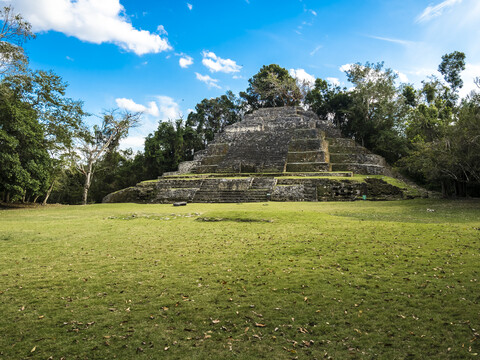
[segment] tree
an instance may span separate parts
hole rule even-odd
[[[345,88],[341,89],[338,85],[333,85],[322,79],[316,78],[313,89],[307,92],[304,103],[322,119],[329,119],[340,129],[345,125],[348,119],[349,111],[351,104],[351,98]]]
[[[0,191],[4,194],[3,201],[24,201],[29,198],[37,199],[46,189],[50,173],[49,173],[52,163],[47,150],[47,146],[42,127],[38,120],[36,113],[30,104],[23,102],[11,88],[4,84],[0,84]]]
[[[95,202],[101,202],[104,197],[108,194],[134,185],[141,181],[146,179],[145,166],[145,158],[142,152],[134,155],[131,149],[121,150],[118,147],[108,152],[101,160],[97,162],[95,172],[89,192],[89,198]]]
[[[423,86],[417,93],[416,100],[409,114],[405,133],[410,144],[410,154],[399,162],[400,167],[409,175],[421,181],[432,188],[441,189],[444,196],[454,194],[458,196],[466,196],[470,187],[479,184],[480,176],[479,167],[480,159],[478,155],[480,151],[479,145],[480,135],[480,101],[477,94],[472,94],[457,105],[458,95],[458,90],[463,84],[459,74],[465,67],[465,55],[459,52],[443,55],[439,70],[445,78],[446,83],[432,76],[428,80],[423,82]]]
[[[74,139],[79,136],[83,125],[83,119],[87,114],[82,110],[83,103],[65,96],[68,84],[63,81],[61,77],[52,72],[40,71],[27,71],[21,74],[11,75],[4,78],[3,83],[23,102],[31,107],[34,111],[43,131],[46,148],[52,160],[52,165],[50,169],[50,174],[47,186],[48,190],[44,197],[43,204],[47,202],[59,175],[67,164],[73,149]]]
[[[185,150],[185,144],[184,140],[185,130],[182,119],[177,119],[175,123],[170,121],[166,122],[160,122],[157,129],[153,134],[149,134],[145,141],[145,158],[147,173],[150,178],[156,177],[166,172],[176,170],[180,162],[187,159],[187,154]]]
[[[11,6],[7,6],[0,10],[0,76],[4,76],[8,74],[21,73],[27,70],[28,59],[22,46],[25,41],[35,37],[35,36],[31,30],[31,25],[19,14],[15,14]]]
[[[272,64],[267,66],[263,66],[258,73],[253,76],[249,81],[249,86],[245,92],[241,92],[240,95],[245,100],[248,107],[247,111],[251,111],[265,107],[275,107],[299,105],[302,99],[302,94],[297,84],[295,79],[291,76],[287,70],[275,64]]]
[[[438,71],[443,75],[446,82],[450,84],[451,88],[454,93],[459,89],[463,87],[463,82],[461,78],[460,74],[465,68],[465,55],[463,52],[456,51],[442,56],[442,61],[439,66]]]
[[[208,99],[204,99],[196,105],[195,110],[188,115],[186,123],[186,132],[190,128],[195,130],[198,138],[193,140],[193,147],[188,148],[196,151],[206,146],[209,142],[213,140],[215,134],[223,131],[225,127],[241,120],[242,111],[239,99],[229,90],[226,94],[216,98]]]
[[[341,127],[342,132],[345,136],[353,138],[372,151],[383,156],[389,163],[393,163],[406,154],[406,138],[402,136],[404,120],[407,108],[395,85],[397,74],[391,69],[384,69],[383,63],[372,64],[368,62],[364,65],[355,63],[347,72],[347,78],[355,87],[349,94],[351,101],[348,111],[348,117]]]
[[[140,117],[140,113],[133,113],[125,112],[120,115],[114,110],[104,114],[101,126],[95,125],[92,131],[85,130],[83,134],[82,144],[79,149],[83,157],[77,165],[77,169],[85,176],[84,182],[82,202],[83,206],[87,204],[89,190],[97,161],[112,149],[116,147],[121,138],[127,136],[130,128],[137,125]]]

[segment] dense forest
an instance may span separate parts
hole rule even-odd
[[[146,137],[144,151],[136,153],[118,148],[120,141],[140,120],[142,114],[114,110],[101,114],[101,125],[88,127],[84,121],[88,115],[83,109],[83,102],[66,97],[67,84],[56,73],[30,69],[23,47],[24,42],[35,37],[29,24],[8,6],[0,12],[3,29],[0,35],[0,202],[54,202],[74,204],[101,201],[106,194],[176,169],[179,162],[193,159],[193,153],[204,148],[226,126],[241,120],[244,115],[258,108],[291,105],[300,105],[333,122],[343,134],[385,158],[397,172],[432,190],[440,191],[444,196],[480,196],[480,92],[474,92],[460,99],[459,92],[463,85],[461,73],[465,68],[465,54],[457,51],[444,55],[439,61],[438,70],[442,78],[433,75],[423,81],[420,87],[399,83],[397,74],[382,63],[355,64],[345,73],[352,86],[350,90],[317,78],[313,86],[296,80],[287,70],[275,64],[264,66],[250,78],[248,89],[236,95],[230,91],[220,97],[201,100],[186,118],[172,119],[159,119],[158,129]],[[480,88],[480,78],[471,79]]]

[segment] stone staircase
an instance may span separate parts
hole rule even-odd
[[[327,172],[331,170],[329,163],[328,145],[325,140],[325,133],[314,128],[312,129],[296,129],[290,141],[286,161],[286,172],[315,172],[322,171]]]
[[[195,194],[193,198],[193,202],[208,203],[212,202],[217,203],[231,203],[244,202],[248,201],[246,193],[249,188],[250,188],[253,178],[242,178],[238,179],[226,178],[207,178],[202,181],[200,189]]]
[[[384,175],[388,174],[388,166],[384,158],[378,155],[372,153],[362,146],[358,145],[354,140],[345,138],[328,138],[328,149],[330,157],[331,171],[351,171],[357,174],[370,175]]]

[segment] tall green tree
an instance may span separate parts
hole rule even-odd
[[[479,184],[478,173],[478,164],[480,160],[477,154],[480,150],[478,146],[480,138],[480,102],[476,93],[464,99],[458,104],[458,90],[462,87],[461,72],[465,66],[465,55],[460,52],[454,52],[443,56],[438,70],[444,75],[445,83],[433,76],[423,83],[422,88],[417,92],[418,96],[409,114],[406,130],[406,135],[409,141],[411,150],[409,155],[398,164],[409,175],[435,189],[441,189],[444,195],[466,196],[469,189],[475,184]]]
[[[291,76],[287,70],[276,64],[271,64],[261,68],[259,72],[249,79],[249,86],[246,91],[240,93],[240,97],[245,100],[247,107],[247,111],[251,111],[265,107],[275,107],[299,105],[303,98],[302,92],[300,90],[295,79]]]
[[[131,149],[122,150],[117,147],[107,153],[96,165],[95,176],[93,177],[91,187],[89,191],[89,195],[90,201],[101,202],[104,197],[110,193],[132,186],[143,180],[148,178],[145,173],[145,161],[143,153],[138,153],[134,155]]]
[[[196,105],[195,110],[188,115],[186,123],[186,131],[191,131],[187,129],[194,129],[197,135],[197,139],[191,138],[193,147],[192,149],[196,151],[206,146],[209,142],[213,140],[215,134],[223,131],[225,127],[241,120],[242,112],[242,107],[239,100],[230,90],[226,94],[216,98],[208,99],[204,99]]]
[[[454,93],[459,89],[463,87],[463,81],[461,78],[461,73],[465,68],[465,60],[466,56],[463,52],[456,51],[442,56],[442,60],[437,70],[444,76],[445,81],[449,84],[451,88]]]
[[[161,175],[165,172],[176,170],[181,161],[187,160],[187,155],[184,138],[185,130],[182,119],[178,119],[174,122],[169,121],[165,122],[160,122],[157,129],[153,134],[149,134],[145,140],[145,158],[147,175],[151,178],[155,178]]]
[[[29,39],[35,38],[35,34],[31,31],[31,25],[19,14],[15,13],[11,6],[7,6],[0,9],[0,76],[12,75],[25,72],[28,67],[28,59],[23,48],[23,43]]]
[[[44,134],[42,125],[38,121],[36,113],[30,104],[24,102],[6,84],[0,84],[0,190],[3,194],[3,201],[14,201],[38,198],[45,191],[49,179],[52,162],[47,150],[48,146]]]
[[[43,130],[44,137],[47,150],[52,160],[47,188],[43,203],[46,203],[54,185],[58,182],[58,176],[67,164],[73,149],[74,140],[80,136],[83,125],[83,119],[87,115],[83,110],[83,103],[65,96],[68,84],[63,81],[61,77],[52,72],[40,71],[27,71],[22,74],[5,77],[1,83],[10,88],[20,100],[32,108]]]
[[[329,119],[340,129],[345,126],[349,116],[350,107],[352,106],[352,100],[346,88],[340,88],[340,86],[331,84],[321,78],[317,78],[315,81],[314,87],[307,92],[305,99],[305,104],[322,119]]]
[[[397,75],[393,70],[384,67],[383,63],[372,64],[368,62],[364,65],[355,63],[347,72],[347,78],[355,87],[349,94],[351,101],[348,111],[348,119],[341,126],[342,133],[346,136],[353,138],[364,146],[376,153],[382,155],[389,163],[393,163],[406,154],[406,140],[403,134],[403,127],[406,110],[404,98],[400,97],[395,82]]]

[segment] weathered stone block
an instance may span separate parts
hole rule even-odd
[[[325,172],[330,171],[330,164],[323,162],[310,162],[312,163],[304,162],[301,162],[297,163],[287,163],[287,164],[286,168],[287,172],[312,172],[323,171]]]
[[[287,162],[289,163],[306,162],[328,162],[328,153],[322,150],[315,150],[313,151],[290,152],[289,152],[287,156]]]

